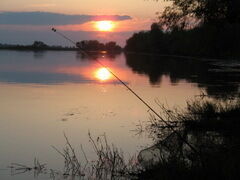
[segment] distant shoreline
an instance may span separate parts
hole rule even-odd
[[[71,47],[67,48],[53,47],[39,48],[27,46],[13,46],[11,47],[0,47],[0,50],[16,50],[23,51],[21,50],[34,51],[43,51],[47,50],[62,51],[77,51],[80,49],[76,48],[69,48]]]
[[[111,51],[97,50],[95,51],[87,51],[85,52],[94,53],[102,53],[100,52],[107,53],[118,54],[123,52],[129,54],[134,54],[151,55],[163,57],[166,57],[181,58],[195,60],[208,61],[212,62],[226,59],[224,58],[216,58],[200,57],[186,56],[180,55],[164,54],[145,52],[136,52],[123,50],[119,51]],[[40,48],[25,46],[19,46],[15,47],[0,47],[0,50],[5,50],[24,51],[80,51],[80,49],[79,48],[71,47],[52,47]],[[238,62],[238,58],[232,58],[229,60],[237,60]],[[228,58],[227,58],[228,60],[230,59]]]
[[[72,48],[74,47],[64,48],[49,47],[43,48],[27,47],[0,47],[0,50],[5,50],[22,51],[82,51],[78,48]],[[118,54],[122,52],[123,52],[123,50],[121,51],[107,51],[103,50],[87,51],[87,50],[84,52],[95,53],[101,53],[101,52],[105,53]]]
[[[17,48],[0,48],[0,50],[7,50],[22,51],[78,51],[78,49],[61,49],[49,48],[43,49],[29,48],[19,48],[21,49]]]
[[[96,40],[88,40],[90,41],[85,41],[77,42],[75,46],[70,46],[52,45],[53,46],[48,45],[41,41],[34,41],[33,44],[29,45],[13,44],[4,44],[0,43],[0,50],[6,50],[33,51],[45,51],[49,50],[58,51],[77,51],[82,50],[88,52],[100,52],[119,53],[123,51],[123,48],[116,44],[116,42],[111,41],[104,44],[99,42]]]

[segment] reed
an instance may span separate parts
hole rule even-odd
[[[40,174],[45,173],[47,171],[46,164],[44,164],[40,163],[38,159],[36,158],[34,158],[34,161],[32,166],[28,166],[23,164],[17,163],[11,163],[11,165],[7,167],[11,169],[11,175],[15,175],[22,174],[24,173],[33,171],[34,175],[34,177],[36,177]]]
[[[240,123],[239,119],[240,115],[240,102],[238,97],[237,99],[220,101],[207,99],[198,99],[188,102],[186,109],[182,109],[176,108],[172,110],[163,105],[159,104],[163,116],[181,136],[185,138],[199,153],[197,153],[185,145],[179,137],[174,134],[168,126],[166,126],[158,119],[152,116],[145,129],[155,139],[155,144],[151,147],[140,152],[139,157],[143,165],[147,164],[144,171],[138,175],[139,179],[164,179],[168,180],[177,179],[238,179],[240,176],[239,170],[240,166],[240,158],[239,154],[240,150],[240,132],[239,134]],[[144,155],[149,155],[150,150],[152,152],[157,152],[157,157],[145,158]],[[159,160],[150,166],[147,160],[153,160],[159,157]]]
[[[34,159],[34,166],[32,167],[21,164],[13,163],[9,168],[16,174],[28,172],[34,172],[34,175],[37,176],[42,173],[49,174],[51,179],[76,179],[109,180],[118,179],[120,180],[135,179],[138,173],[142,170],[140,165],[137,160],[137,156],[133,156],[127,160],[125,159],[123,151],[112,144],[109,144],[105,134],[94,139],[89,131],[88,135],[91,145],[96,154],[97,158],[93,161],[89,161],[83,148],[81,144],[81,152],[84,158],[83,160],[78,157],[75,149],[70,142],[66,134],[64,132],[64,137],[66,142],[66,146],[61,150],[54,146],[51,147],[64,159],[63,166],[63,170],[59,171],[52,169],[47,169],[45,164],[41,164],[38,160]]]

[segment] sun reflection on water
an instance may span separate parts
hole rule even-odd
[[[96,70],[95,73],[95,77],[101,81],[106,81],[111,79],[112,77],[112,76],[108,69],[106,68],[100,68]]]

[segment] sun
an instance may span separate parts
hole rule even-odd
[[[96,28],[100,31],[112,31],[112,30],[114,27],[114,23],[111,21],[97,21],[96,24]]]
[[[107,68],[99,68],[95,73],[95,77],[100,80],[103,81],[105,81],[111,78],[112,75],[111,74]]]

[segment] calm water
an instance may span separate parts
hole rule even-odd
[[[20,163],[28,165],[32,165],[35,157],[47,164],[48,168],[61,169],[64,161],[51,147],[52,144],[60,149],[66,144],[62,133],[65,132],[76,149],[82,144],[89,159],[94,159],[94,153],[88,138],[88,130],[95,137],[106,133],[109,141],[119,147],[126,153],[126,157],[135,154],[153,142],[147,135],[138,136],[134,130],[139,122],[143,123],[149,120],[148,110],[142,103],[106,72],[99,70],[101,66],[96,62],[96,58],[106,65],[153,107],[158,111],[159,107],[155,104],[156,99],[170,107],[175,106],[184,107],[187,101],[204,92],[214,98],[239,93],[239,75],[231,73],[225,74],[214,71],[215,66],[200,62],[196,63],[192,60],[159,57],[129,54],[112,55],[102,54],[90,58],[82,57],[78,52],[70,52],[48,51],[44,52],[20,51],[6,51],[0,50],[0,57],[0,172],[0,179],[32,179],[33,175],[29,173],[11,176],[11,172],[5,168],[12,163]],[[49,179],[46,174],[38,179]]]

